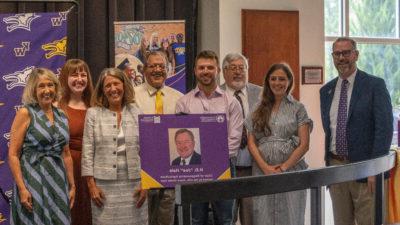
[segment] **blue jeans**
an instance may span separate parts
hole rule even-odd
[[[233,212],[234,208],[235,200],[223,200],[212,202],[210,202],[214,216],[215,224],[220,225],[233,225]],[[208,223],[209,202],[204,202],[200,203],[195,203],[191,205],[192,221],[192,225],[207,225]],[[232,178],[236,176],[235,169],[235,165],[236,158],[232,158],[230,161],[230,166]]]

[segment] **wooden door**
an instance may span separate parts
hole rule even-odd
[[[288,63],[292,68],[295,82],[292,93],[295,98],[299,100],[299,15],[298,11],[281,11],[259,10],[242,10],[242,45],[243,53],[249,60],[249,82],[254,83],[259,85],[263,85],[263,79],[268,69],[272,64],[281,62],[283,61]]]

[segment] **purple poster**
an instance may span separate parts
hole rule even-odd
[[[10,129],[17,110],[21,107],[21,96],[29,75],[32,70],[37,67],[47,67],[58,75],[66,58],[66,49],[67,43],[66,30],[67,12],[58,12],[54,13],[36,13],[14,14],[0,14],[0,121],[0,187],[2,191],[0,198],[0,225],[9,225],[9,204],[5,201],[5,197],[11,198],[12,192],[13,179],[8,166],[7,161],[8,146],[10,137]]]
[[[188,115],[139,115],[139,129],[142,187],[145,189],[167,187],[173,187],[177,184],[207,181],[230,178],[229,159],[227,136],[227,123],[225,114],[192,114]]]

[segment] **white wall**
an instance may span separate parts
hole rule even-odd
[[[197,36],[198,40],[198,51],[209,49],[219,53],[220,46],[219,35],[220,37],[219,18],[219,0],[200,0],[198,6],[198,32]]]
[[[228,52],[242,52],[241,27],[241,9],[274,10],[299,10],[300,28],[300,71],[302,66],[324,66],[324,5],[323,0],[217,0],[200,0],[198,47],[198,51],[209,49],[216,51],[222,59]],[[312,169],[324,166],[324,134],[320,117],[319,100],[319,90],[322,85],[302,85],[300,80],[300,101],[305,105],[309,115],[314,122],[314,128],[311,134],[310,149],[306,155],[306,159]],[[325,206],[325,225],[333,224],[329,198],[326,202],[321,204]],[[306,212],[306,225],[310,223],[310,217],[309,202],[308,200]]]
[[[198,50],[211,49],[217,52],[221,58],[230,52],[242,52],[241,39],[241,9],[274,10],[295,10],[299,11],[300,23],[300,66],[324,66],[324,33],[323,0],[218,0],[200,0],[199,25],[199,34],[198,36],[199,46]],[[310,149],[306,156],[307,161],[312,168],[324,166],[324,152],[323,139],[324,135],[321,123],[319,105],[319,90],[322,85],[300,85],[300,101],[305,104],[307,110],[309,115],[314,121],[314,128],[311,134],[311,138]],[[215,40],[219,40],[217,44]]]

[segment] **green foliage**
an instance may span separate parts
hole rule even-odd
[[[349,10],[350,8],[350,36],[357,37],[395,37],[396,33],[396,0],[349,0],[350,5]]]
[[[325,35],[328,36],[339,36],[340,34],[340,1],[336,0],[325,0],[325,4],[324,13],[325,17],[324,21],[325,25]]]
[[[325,78],[325,82],[327,82],[333,79],[337,76],[337,72],[335,68],[333,63],[333,59],[331,55],[332,49],[332,42],[325,42],[325,72],[324,70]]]
[[[386,84],[392,99],[392,103],[395,108],[400,108],[400,70],[399,66],[400,58],[400,46],[388,44],[389,45],[377,44],[359,44],[358,47],[360,54],[358,62],[358,67],[369,73],[373,74],[382,78],[386,81]]]

